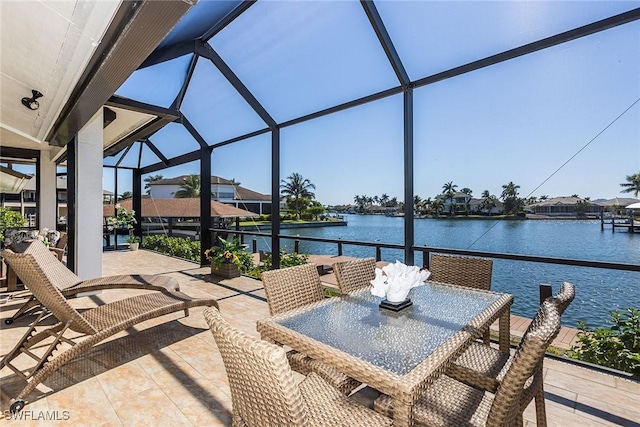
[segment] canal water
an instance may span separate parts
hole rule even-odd
[[[422,246],[476,250],[506,253],[640,264],[640,235],[608,229],[601,231],[599,221],[547,220],[415,219],[415,244]],[[577,297],[563,316],[563,324],[574,327],[581,320],[591,327],[608,325],[611,310],[622,311],[629,307],[640,308],[640,273],[516,261],[494,260],[492,290],[512,293],[515,298],[511,313],[532,318],[538,308],[539,298],[538,284],[543,283],[551,284],[555,294],[564,280],[576,285]],[[402,244],[404,219],[400,217],[387,217],[376,215],[345,215],[348,225],[344,227],[298,228],[282,230],[282,234],[360,241]],[[300,241],[300,253],[337,254],[337,245],[333,244]],[[375,248],[343,245],[343,255],[358,257],[375,257]],[[403,251],[382,248],[382,259],[388,261],[403,260]],[[258,249],[269,250],[270,240],[257,236]],[[293,249],[293,240],[285,239],[281,244],[290,253]],[[415,264],[422,265],[422,254],[416,253]]]

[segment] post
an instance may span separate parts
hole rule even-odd
[[[601,227],[601,231],[604,231],[604,219],[603,210],[601,210],[600,215],[600,221]]]
[[[381,248],[380,246],[376,246],[376,261],[381,261]]]
[[[423,261],[423,267],[428,270],[430,267],[430,252],[426,250],[424,250],[422,251]]]
[[[257,249],[257,239],[253,239],[252,242],[252,253],[256,253],[258,252]]]
[[[342,242],[338,242],[338,256],[342,256],[343,253]]]
[[[299,244],[300,244],[299,240],[294,240],[294,252],[296,253],[300,253],[299,248]]]
[[[278,254],[280,253],[280,241],[279,237],[280,229],[280,156],[280,129],[276,127],[272,129],[271,154],[271,200],[271,223],[272,227],[271,232],[271,241],[272,259],[272,269],[280,269],[280,259]]]
[[[540,300],[540,304],[541,304],[548,298],[552,296],[552,289],[551,285],[547,284],[540,284],[539,289]]]

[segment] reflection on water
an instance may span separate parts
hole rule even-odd
[[[601,231],[599,221],[546,220],[509,221],[505,220],[442,220],[416,219],[415,224],[415,244],[434,247],[465,249],[567,258],[640,264],[640,234],[621,232]],[[563,316],[563,323],[574,327],[579,320],[587,322],[591,326],[605,326],[611,310],[623,310],[629,307],[640,307],[640,273],[516,261],[494,260],[492,289],[512,293],[515,297],[512,313],[532,318],[538,307],[538,284],[550,283],[556,293],[564,280],[576,284],[577,297]],[[300,228],[282,230],[282,234],[360,241],[402,244],[404,232],[404,219],[380,216],[344,215],[349,225],[345,227]],[[337,245],[312,242],[300,242],[301,253],[326,254],[337,254]],[[375,248],[343,245],[343,255],[357,257],[375,257]],[[387,261],[403,260],[403,250],[382,249],[382,258]],[[269,250],[270,240],[260,237],[257,244],[260,250]],[[293,240],[286,239],[281,244],[289,252],[293,251]],[[416,253],[415,263],[421,265],[422,253]],[[244,236],[248,243],[252,237]]]

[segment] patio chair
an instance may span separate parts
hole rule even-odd
[[[492,260],[486,258],[459,256],[452,256],[434,253],[431,257],[429,267],[431,281],[484,290],[491,290],[492,266]],[[484,332],[482,339],[485,344],[489,343],[490,337],[489,328]]]
[[[522,426],[523,412],[528,402],[524,402],[525,398],[533,398],[525,389],[535,375],[547,348],[560,331],[560,314],[557,305],[547,299],[541,306],[536,316],[537,320],[523,338],[503,379],[494,394],[488,393],[443,375],[425,389],[413,408],[414,426]],[[386,395],[381,395],[374,403],[374,409],[387,416],[393,416],[393,399]]]
[[[375,275],[376,262],[374,258],[366,258],[334,263],[333,268],[339,288],[342,294],[349,294],[364,288],[372,287],[370,281],[374,279]]]
[[[61,232],[57,240],[54,245],[49,247],[49,250],[53,252],[57,257],[59,261],[62,261],[65,254],[66,254],[66,250],[68,241],[68,236],[66,232]]]
[[[234,427],[291,426],[391,426],[392,420],[377,413],[340,393],[316,374],[312,373],[298,384],[294,377],[283,348],[268,342],[259,340],[232,327],[223,318],[217,309],[209,308],[204,311],[205,318],[210,328],[222,357],[228,377],[231,391]]]
[[[277,270],[266,271],[262,273],[262,279],[270,312],[272,316],[324,299],[318,272],[314,264],[306,264]],[[331,367],[294,350],[291,350],[286,354],[292,369],[304,375],[308,375],[312,372],[315,372],[344,394],[348,394],[361,384],[360,383]]]
[[[30,254],[32,262],[50,275],[52,282],[66,298],[74,298],[81,293],[110,289],[131,288],[160,291],[164,292],[179,291],[179,285],[176,280],[167,276],[153,275],[120,275],[97,278],[83,281],[56,258],[44,244],[36,239],[12,244],[10,248],[5,251],[2,255],[17,253]],[[10,324],[31,310],[41,306],[41,304],[33,294],[10,319],[5,319],[5,324]],[[24,284],[29,288],[26,278],[22,277],[16,272]]]
[[[477,343],[472,344],[446,372],[448,376],[472,386],[494,393],[497,391],[509,367],[513,361],[513,357],[494,348]],[[523,410],[530,401],[531,397],[535,398],[537,426],[546,426],[546,411],[544,397],[543,370],[543,358],[536,368],[531,383],[525,389],[525,395],[523,399]],[[575,286],[565,281],[556,296],[546,299],[557,306],[560,317],[575,297]],[[525,336],[532,329],[536,328],[541,319],[536,316],[525,333]]]
[[[116,334],[144,321],[182,310],[188,315],[188,308],[200,306],[218,306],[214,299],[194,299],[179,292],[157,292],[131,297],[86,310],[81,313],[72,307],[66,297],[52,282],[57,279],[56,273],[45,268],[35,260],[34,254],[27,252],[21,253],[5,250],[5,259],[24,281],[26,285],[45,309],[39,316],[16,345],[0,362],[0,368],[8,367],[28,383],[10,406],[11,412],[18,412],[24,407],[26,398],[36,387],[69,361],[91,349],[95,345]],[[24,372],[10,363],[21,354],[28,355],[36,361],[36,365]],[[39,325],[49,312],[59,321],[52,326]],[[37,344],[50,338],[54,340],[47,346]],[[70,348],[57,350],[61,344],[69,344]],[[52,262],[58,262],[53,256],[49,255]]]

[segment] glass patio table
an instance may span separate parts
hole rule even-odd
[[[512,295],[428,282],[426,284],[412,289],[409,295],[413,305],[399,312],[379,308],[380,298],[373,296],[368,289],[351,295],[328,299],[258,321],[257,328],[263,339],[274,341],[317,359],[358,380],[394,398],[394,426],[412,426],[412,408],[421,391],[427,387],[477,338],[481,336],[483,330],[499,319],[499,343],[501,351],[508,352],[510,336],[510,308],[513,301]]]

